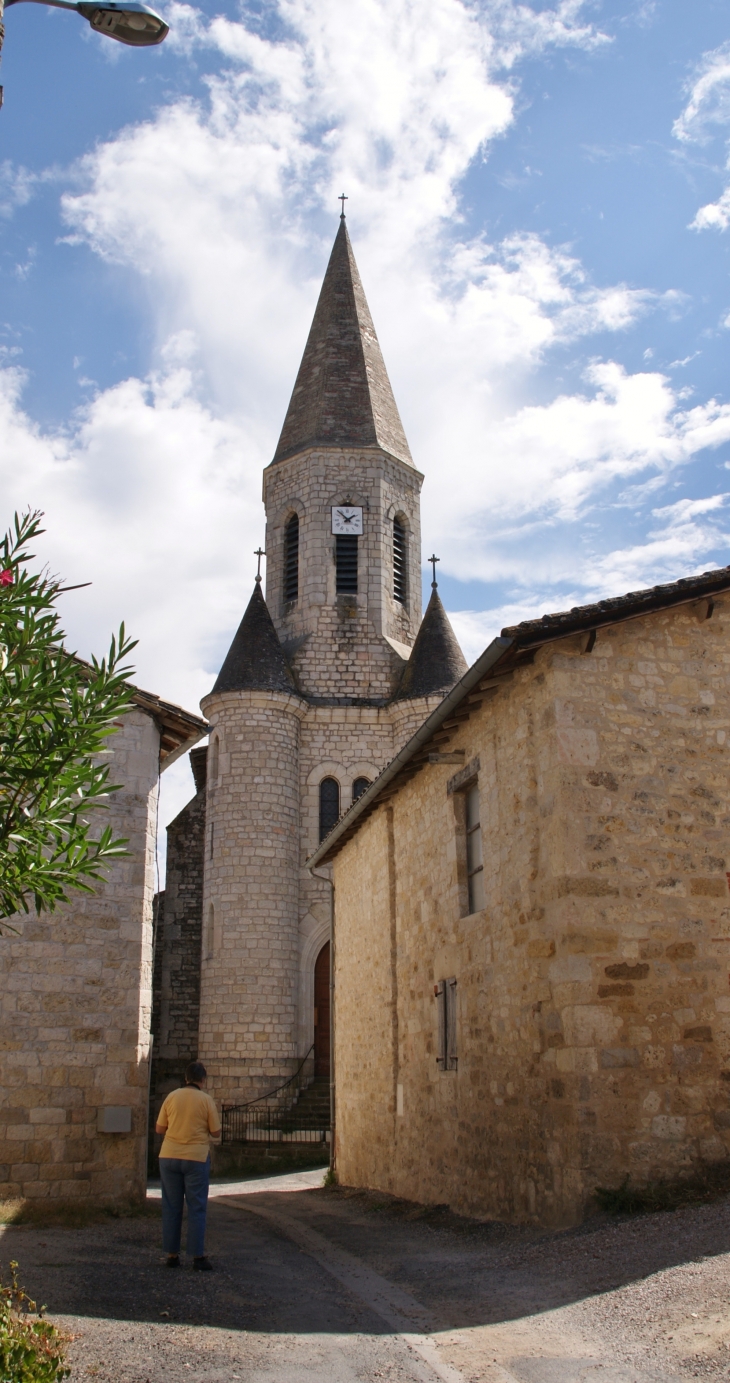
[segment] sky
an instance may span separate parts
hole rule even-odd
[[[34,3],[6,11],[0,150],[0,517],[31,506],[45,511],[47,529],[37,553],[69,583],[93,583],[63,598],[67,641],[83,655],[102,652],[122,618],[138,640],[136,683],[193,711],[210,688],[250,594],[264,524],[260,475],[274,451],[346,192],[348,228],[414,459],[423,474],[423,551],[440,555],[439,589],[470,662],[505,624],[730,563],[730,15],[726,0],[532,0],[279,0],[159,5],[172,31],[161,47],[135,51],[95,34],[80,17]],[[192,780],[184,762],[163,777],[163,823],[191,796]]]

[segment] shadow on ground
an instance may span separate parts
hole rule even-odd
[[[362,1301],[357,1301],[284,1232],[256,1213],[256,1207],[272,1210],[310,1228],[416,1298],[429,1311],[434,1331],[511,1321],[585,1300],[676,1266],[730,1253],[730,1197],[710,1205],[616,1221],[601,1216],[577,1229],[552,1233],[470,1221],[438,1209],[427,1210],[370,1193],[318,1189],[293,1193],[262,1192],[239,1197],[235,1203],[210,1202],[208,1247],[218,1270],[210,1275],[165,1269],[160,1247],[159,1219],[122,1220],[76,1229],[7,1226],[0,1241],[0,1261],[19,1260],[25,1287],[55,1315],[97,1317],[114,1320],[212,1326],[225,1329],[298,1334],[361,1331],[388,1334],[388,1326]]]

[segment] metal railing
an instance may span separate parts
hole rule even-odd
[[[238,1142],[270,1144],[279,1143],[318,1143],[326,1141],[330,1123],[328,1106],[323,1101],[310,1102],[310,1108],[297,1108],[301,1097],[312,1087],[315,1079],[314,1066],[314,1043],[290,1078],[263,1096],[239,1105],[226,1104],[222,1106],[222,1143]]]

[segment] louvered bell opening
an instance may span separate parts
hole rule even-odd
[[[353,535],[341,535],[336,537],[336,594],[358,593],[358,537]]]
[[[406,600],[406,535],[404,525],[396,518],[393,522],[393,592],[395,600],[405,604]]]
[[[299,546],[299,516],[294,514],[286,524],[285,533],[284,576],[284,600],[288,602],[298,600],[298,568]]]
[[[340,813],[340,791],[339,784],[336,779],[329,777],[321,781],[319,791],[319,839],[321,843],[338,821]]]

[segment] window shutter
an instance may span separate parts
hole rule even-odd
[[[358,593],[358,537],[354,535],[336,535],[336,593]]]
[[[444,982],[446,1001],[446,1070],[456,1070],[458,1065],[457,1036],[457,982],[454,977]]]
[[[285,528],[284,561],[284,584],[283,597],[286,602],[295,601],[298,597],[299,536],[299,516],[295,513],[288,521]]]
[[[395,600],[403,604],[406,602],[406,531],[401,520],[396,517],[393,521],[393,592]]]
[[[434,993],[437,1000],[438,1022],[438,1047],[437,1064],[440,1070],[447,1070],[447,1044],[446,991],[446,985],[444,981],[440,981],[434,987]]]

